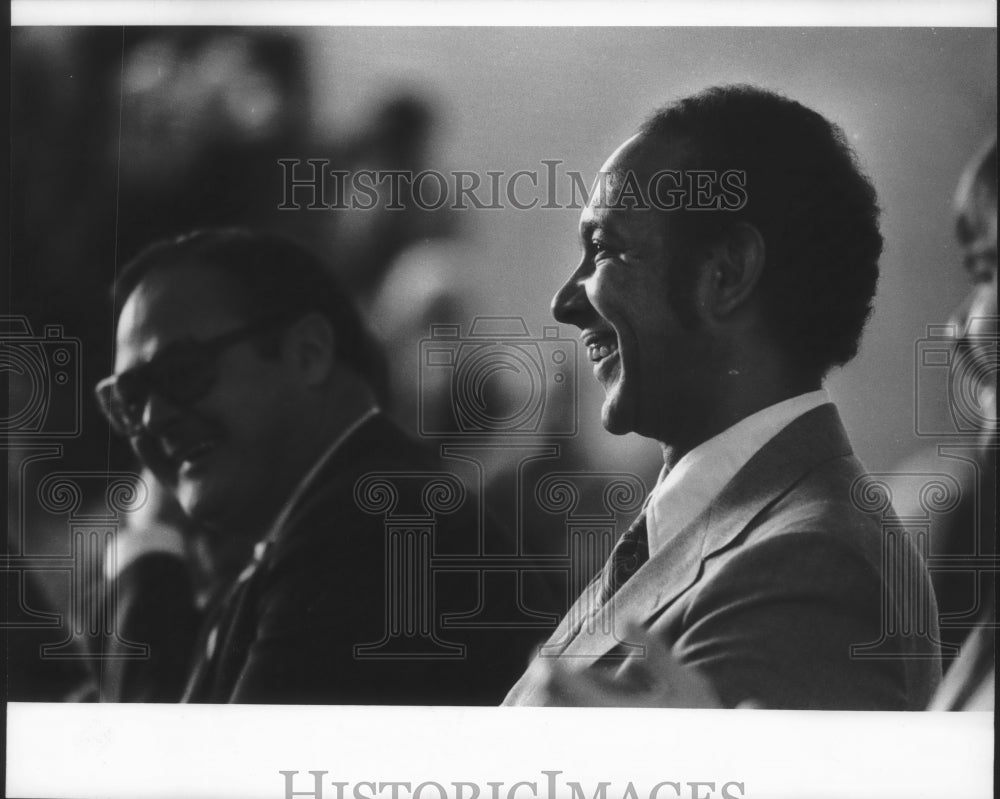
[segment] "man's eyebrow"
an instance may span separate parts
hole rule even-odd
[[[613,217],[604,217],[599,221],[591,220],[581,223],[579,233],[582,241],[589,241],[596,232],[600,232],[613,243],[619,240],[616,230]]]

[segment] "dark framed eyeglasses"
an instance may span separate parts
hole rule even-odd
[[[129,437],[137,435],[144,429],[143,417],[149,397],[154,393],[178,407],[187,407],[207,396],[215,384],[219,374],[219,356],[228,348],[253,336],[274,328],[289,319],[283,314],[264,318],[207,340],[177,342],[166,347],[148,362],[101,380],[94,388],[98,405],[116,433]]]

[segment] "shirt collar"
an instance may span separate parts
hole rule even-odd
[[[651,555],[704,511],[725,486],[750,459],[770,440],[795,419],[831,400],[826,390],[820,389],[779,402],[749,416],[685,454],[671,470],[664,468],[646,506],[648,541]]]

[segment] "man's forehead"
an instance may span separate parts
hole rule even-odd
[[[613,233],[618,225],[624,223],[623,214],[630,218],[635,215],[624,208],[615,208],[616,200],[627,194],[648,203],[650,198],[646,196],[651,177],[664,170],[675,169],[681,162],[680,148],[672,145],[670,141],[654,140],[647,135],[640,133],[632,136],[619,145],[602,166],[592,185],[588,203],[583,210],[579,222],[580,235],[585,237],[592,229],[597,228]],[[642,213],[659,214],[658,208],[653,207]]]
[[[195,264],[180,264],[153,270],[142,278],[125,301],[118,319],[118,348],[169,343],[174,340],[208,338],[232,326],[232,321],[240,317],[234,297],[236,290],[231,280],[219,270]]]
[[[637,133],[620,144],[601,167],[601,171],[620,181],[630,171],[637,176],[647,178],[662,170],[681,168],[685,155],[685,149],[676,138],[654,136],[644,133]]]
[[[602,172],[612,172],[620,162],[623,162],[632,157],[644,147],[646,143],[641,134],[635,134],[618,145],[618,146],[605,161],[601,168]]]

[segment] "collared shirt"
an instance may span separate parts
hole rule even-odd
[[[646,515],[650,557],[668,541],[702,513],[743,466],[771,439],[798,417],[830,401],[828,393],[822,388],[782,401],[749,416],[685,454],[670,471],[664,468],[646,506]]]

